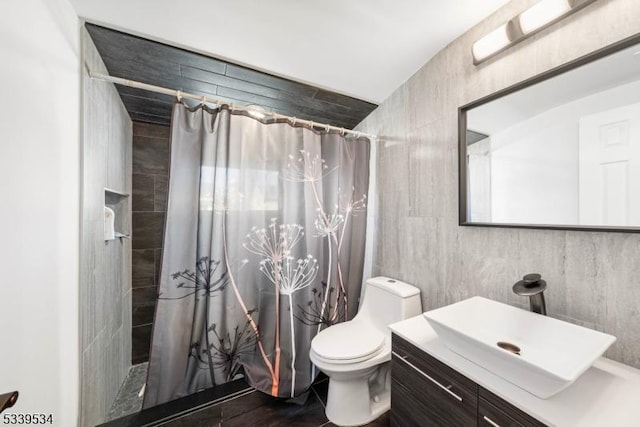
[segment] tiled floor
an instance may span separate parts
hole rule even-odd
[[[296,398],[296,402],[291,402],[284,399],[277,399],[253,390],[227,401],[189,414],[161,425],[167,427],[246,427],[250,426],[273,427],[281,426],[294,427],[328,427],[335,426],[325,417],[325,409],[328,380],[317,383],[303,396]],[[389,418],[388,413],[367,426],[371,427],[384,427],[389,426]]]
[[[130,370],[113,403],[107,416],[107,421],[119,418],[138,412],[142,409],[142,405],[143,397],[138,395],[146,380],[148,363],[141,363],[143,364],[134,365]]]
[[[336,427],[325,417],[325,407],[329,380],[325,378],[318,381],[303,395],[291,400],[274,398],[251,388],[242,379],[210,389],[109,422],[101,427],[138,427],[142,426],[187,427],[251,427],[255,426],[266,427]],[[386,427],[390,425],[388,413],[372,423],[367,427]]]

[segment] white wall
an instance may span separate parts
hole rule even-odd
[[[80,72],[77,17],[67,0],[3,0],[0,18],[0,86],[3,99],[0,105],[0,221],[2,232],[0,240],[0,270],[0,393],[18,389],[21,396],[12,411],[22,413],[52,413],[56,427],[77,425],[78,389],[78,325],[79,193],[80,143],[79,138]]]
[[[491,168],[492,222],[505,223],[555,224],[579,224],[579,119],[584,116],[635,103],[640,102],[640,80],[584,97],[549,110],[491,135]]]
[[[577,117],[568,117],[571,112],[565,108],[557,116],[550,112],[535,117],[505,131],[492,135],[491,174],[492,222],[504,223],[545,224],[578,224],[578,136]]]

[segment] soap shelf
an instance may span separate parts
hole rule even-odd
[[[104,238],[105,242],[115,240],[130,239],[129,226],[129,211],[128,206],[130,194],[104,187],[105,225],[105,234]],[[106,208],[110,209],[109,212]],[[113,212],[112,216],[110,211]]]
[[[108,196],[111,199],[116,200],[120,199],[124,197],[129,197],[130,195],[131,194],[121,192],[121,191],[114,190],[110,188],[104,187],[104,192],[105,202]]]
[[[121,192],[116,190],[114,190],[106,187],[104,188],[105,194],[105,196],[110,195],[112,195],[116,197],[129,197],[130,195],[131,194]]]

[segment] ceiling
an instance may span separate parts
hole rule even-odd
[[[86,23],[86,27],[111,76],[125,78],[210,98],[216,98],[232,104],[257,106],[285,115],[351,129],[366,117],[377,105],[294,81],[274,76],[203,55],[106,28]],[[127,86],[115,85],[132,120],[170,125],[174,97]],[[184,100],[193,107],[198,101]]]
[[[604,96],[603,92],[618,88],[618,93],[609,92],[609,96],[615,96],[617,101],[609,100],[610,104],[626,105],[637,102],[640,97],[636,88],[640,80],[640,43],[576,68],[510,94],[499,98],[468,111],[467,122],[470,129],[489,135],[503,131],[517,124],[554,109],[579,100],[584,100],[593,95]],[[603,97],[597,102],[604,102]]]
[[[302,0],[193,0],[178,2],[171,0],[70,0],[79,16],[93,22],[246,66],[374,103],[382,102],[437,52],[509,0],[324,0],[320,1]]]

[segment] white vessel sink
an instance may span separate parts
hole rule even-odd
[[[542,399],[549,398],[571,384],[593,364],[617,338],[610,335],[480,297],[474,297],[445,307],[424,313],[427,320],[448,348],[471,361]],[[512,352],[519,350],[519,355]]]

